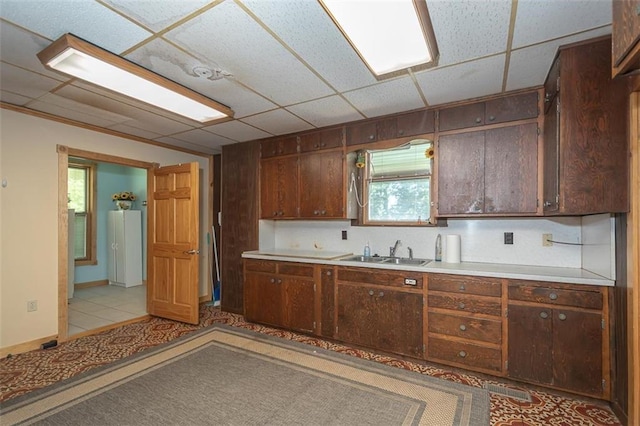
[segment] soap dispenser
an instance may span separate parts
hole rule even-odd
[[[436,239],[435,246],[435,261],[441,261],[442,259],[442,245],[441,236],[442,235],[438,234]]]
[[[371,255],[370,249],[369,242],[367,242],[364,248],[364,256],[366,257],[370,257]]]

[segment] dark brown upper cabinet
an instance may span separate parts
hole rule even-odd
[[[310,152],[340,147],[343,146],[344,136],[344,127],[337,128],[318,131],[312,133],[302,134],[299,138],[300,152]]]
[[[612,76],[616,76],[640,69],[640,0],[614,0],[612,3]]]
[[[261,151],[261,158],[267,158],[277,156],[294,154],[298,152],[298,136],[285,136],[287,137],[272,138],[261,141],[260,147]]]
[[[421,110],[405,113],[370,121],[354,123],[346,126],[346,145],[350,146],[355,145],[366,144],[380,141],[433,133],[435,125],[435,112],[432,110]]]

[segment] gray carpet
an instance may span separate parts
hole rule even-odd
[[[489,396],[486,390],[450,382],[294,342],[224,325],[216,325],[117,362],[10,401],[0,408],[0,424],[87,425],[393,425],[408,424],[445,425],[489,425]]]

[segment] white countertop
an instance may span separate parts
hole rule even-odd
[[[614,281],[580,268],[549,267],[487,263],[465,262],[453,264],[433,261],[423,266],[400,265],[380,263],[370,263],[340,260],[340,258],[349,256],[353,253],[347,253],[323,251],[309,251],[273,249],[268,250],[244,252],[242,256],[248,258],[323,264],[364,267],[382,269],[401,270],[432,273],[444,273],[460,275],[482,276],[502,278],[531,280],[538,281],[607,286],[614,286]]]

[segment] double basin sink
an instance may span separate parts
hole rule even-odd
[[[431,262],[431,259],[408,258],[397,257],[375,256],[367,256],[358,255],[354,256],[351,256],[340,259],[342,261],[346,261],[366,263],[383,264],[405,265],[416,266],[424,266]]]

